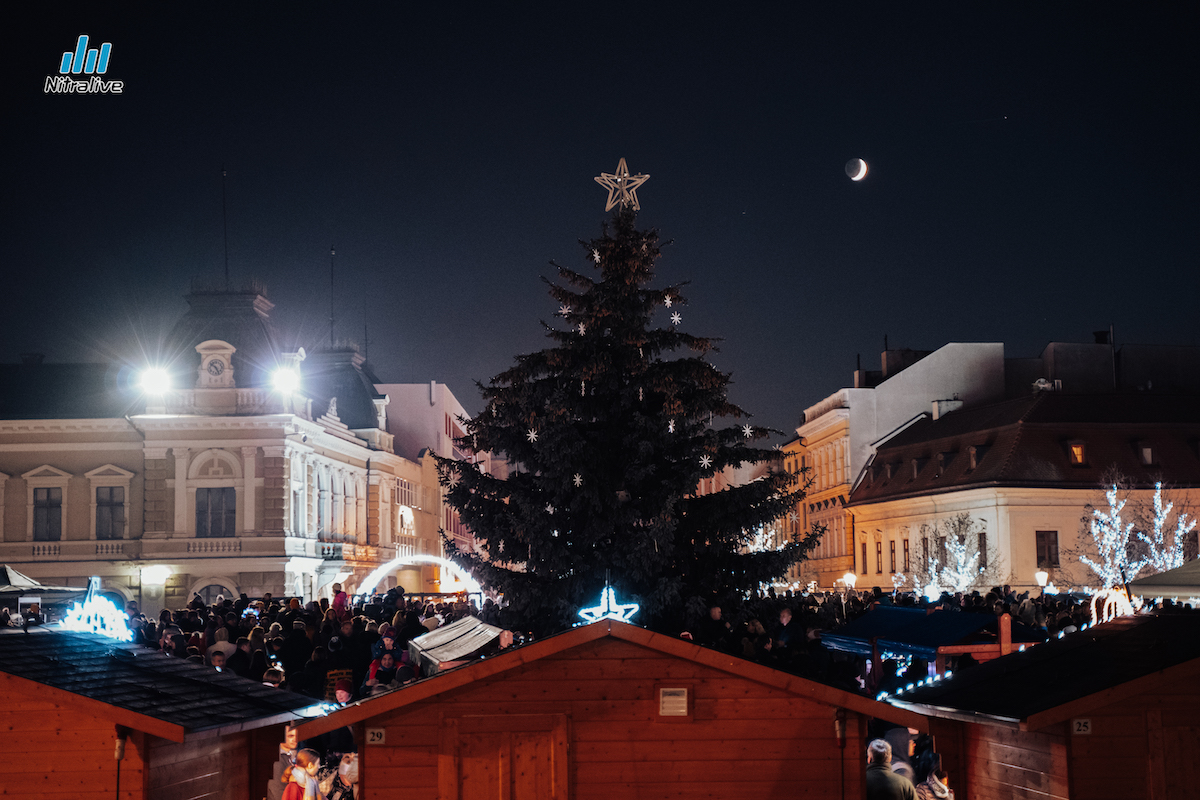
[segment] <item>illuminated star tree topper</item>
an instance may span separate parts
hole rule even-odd
[[[602,592],[600,605],[592,607],[580,609],[578,613],[588,624],[606,619],[611,619],[623,622],[629,622],[632,615],[638,612],[639,604],[620,604],[616,602],[614,588],[606,585]]]
[[[625,158],[620,158],[616,173],[604,173],[593,179],[609,191],[605,211],[611,211],[615,206],[629,207],[636,211],[641,209],[635,191],[650,178],[645,174],[630,175]],[[596,261],[600,261],[596,253]]]

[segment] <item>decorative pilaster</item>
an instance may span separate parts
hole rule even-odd
[[[243,493],[243,507],[241,511],[242,520],[241,529],[246,532],[253,532],[256,528],[255,522],[257,502],[256,493],[256,463],[257,447],[242,447],[244,488]]]
[[[178,535],[184,534],[187,530],[187,477],[190,455],[188,448],[176,447],[172,449],[175,460],[174,517],[173,532]]]
[[[264,460],[263,497],[263,530],[270,535],[279,535],[283,533],[288,516],[287,512],[291,502],[290,460],[285,446],[263,447]],[[292,509],[293,531],[303,528],[298,521],[305,510],[302,508]]]

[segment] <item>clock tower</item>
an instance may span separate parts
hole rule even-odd
[[[236,348],[226,342],[218,340],[208,340],[195,347],[200,356],[196,389],[226,389],[235,387],[233,371],[232,356]]]

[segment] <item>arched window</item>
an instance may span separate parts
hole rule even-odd
[[[219,449],[211,449],[198,454],[189,466],[188,483],[189,502],[194,511],[195,534],[197,538],[227,538],[236,536],[238,529],[237,511],[241,492],[239,486],[241,475],[241,464],[233,454]]]

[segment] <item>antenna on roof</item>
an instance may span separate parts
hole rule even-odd
[[[368,320],[368,292],[363,292],[363,326],[364,330],[363,337],[363,357],[364,361],[369,361],[369,355]]]
[[[222,167],[222,203],[224,246],[224,288],[228,292],[230,284],[228,253],[227,207],[226,200],[226,182],[227,172],[224,165]]]
[[[330,335],[330,344],[331,350],[334,346],[334,326],[335,322],[334,311],[334,264],[335,250],[331,244],[330,253],[330,311],[329,315]]]

